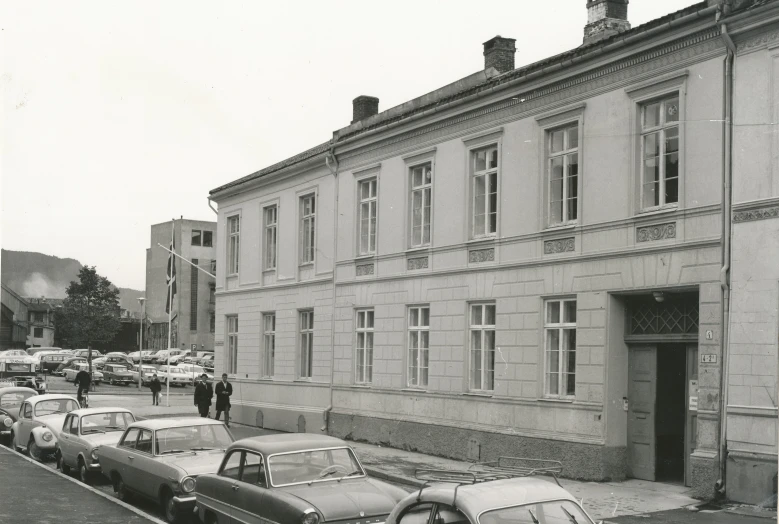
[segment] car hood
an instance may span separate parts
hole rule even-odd
[[[193,453],[187,453],[175,455],[165,455],[156,458],[161,462],[179,468],[187,475],[195,476],[210,473],[216,473],[222,461],[225,451],[204,451]]]
[[[54,414],[50,415],[44,415],[36,418],[36,420],[43,424],[57,436],[58,436],[62,429],[63,424],[67,414]]]
[[[363,516],[381,515],[390,513],[397,501],[382,489],[367,479],[356,479],[315,483],[310,486],[306,484],[279,488],[304,500],[320,511],[324,517],[325,521],[348,519]]]

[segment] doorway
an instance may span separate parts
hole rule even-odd
[[[658,345],[657,358],[657,384],[655,425],[656,447],[656,481],[683,483],[685,467],[685,428],[686,406],[685,391],[687,359],[684,346],[666,344]]]

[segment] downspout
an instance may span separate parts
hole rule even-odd
[[[326,166],[327,166],[334,178],[334,208],[335,212],[334,216],[333,233],[332,284],[331,323],[331,357],[330,380],[330,401],[323,413],[324,425],[320,431],[327,432],[329,428],[329,415],[333,408],[334,382],[335,329],[336,295],[336,267],[338,239],[339,201],[338,176],[338,162],[334,152],[334,143],[325,157]]]
[[[208,205],[214,213],[218,215],[218,210],[213,207],[211,199],[209,195],[207,198],[208,201]]]
[[[724,95],[723,108],[724,118],[723,141],[723,208],[722,216],[723,224],[722,267],[720,273],[720,282],[722,294],[722,338],[721,342],[722,370],[720,377],[720,409],[719,478],[715,485],[719,495],[725,495],[725,484],[727,445],[727,416],[729,372],[729,320],[730,288],[729,284],[731,253],[732,160],[733,142],[732,132],[733,100],[734,83],[733,78],[734,60],[736,52],[736,47],[728,32],[726,24],[720,21],[721,16],[730,14],[730,0],[725,0],[722,10],[718,9],[716,17],[721,36],[727,48],[727,53],[724,63]]]

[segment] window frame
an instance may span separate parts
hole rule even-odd
[[[316,225],[317,191],[305,193],[299,197],[299,216],[300,254],[299,265],[310,265],[315,263],[316,259],[317,240],[316,229]],[[309,246],[307,246],[306,229],[307,223],[310,223],[309,229],[310,233]],[[312,203],[310,212],[306,214],[306,201],[310,199]]]
[[[476,240],[496,238],[500,229],[500,214],[501,178],[500,174],[502,162],[502,149],[500,140],[494,140],[468,147],[467,167],[468,185],[467,193],[469,214],[468,219],[468,239]],[[485,200],[484,211],[484,226],[483,231],[476,231],[476,182],[479,177],[485,177],[485,191],[483,196]],[[491,169],[487,160],[484,170],[478,171],[474,168],[477,156],[480,152],[485,151],[489,153],[493,149],[497,157],[497,166]],[[495,210],[490,208],[490,199],[489,176],[495,174]],[[490,232],[490,216],[495,213],[495,230]]]
[[[638,102],[638,112],[639,142],[638,146],[639,154],[639,208],[643,213],[671,207],[678,207],[681,196],[681,189],[682,171],[681,166],[683,153],[681,133],[682,129],[682,95],[681,90],[675,89],[648,98]],[[658,150],[658,177],[657,204],[645,206],[644,201],[646,181],[645,151],[646,137],[657,134]],[[668,179],[666,175],[666,165],[665,161],[667,142],[666,132],[671,129],[675,129],[677,145],[676,202],[667,202],[666,190]],[[660,104],[659,113],[660,121],[656,126],[645,127],[647,107],[656,103]],[[676,120],[669,124],[666,118],[666,103],[674,99],[677,101]]]
[[[202,230],[202,247],[213,247],[213,231],[206,230]],[[209,240],[207,246],[206,243],[206,236],[208,235]]]
[[[429,359],[430,349],[430,308],[429,304],[407,306],[407,325],[406,350],[407,360],[406,371],[407,375],[406,382],[406,387],[414,389],[427,389],[429,386],[429,379],[430,363]],[[416,334],[417,347],[412,348],[412,334]],[[427,340],[426,347],[422,347],[423,333],[427,333]],[[424,316],[423,311],[427,311],[427,324],[423,323]],[[427,366],[422,366],[423,356],[423,351],[426,358]],[[413,323],[413,313],[416,312],[417,325]],[[425,370],[424,379],[424,384],[421,378],[423,369]],[[416,352],[416,358],[412,358],[412,350]],[[416,380],[412,380],[415,376]]]
[[[227,276],[238,276],[240,268],[240,228],[241,214],[234,214],[227,217],[226,221],[227,231]],[[233,231],[233,222],[237,223],[237,227]]]
[[[553,228],[578,224],[579,220],[581,203],[581,179],[582,173],[581,166],[582,126],[580,117],[548,127],[545,131],[545,190],[546,194],[545,203],[546,223],[548,228]],[[560,204],[561,208],[561,220],[558,222],[553,220],[552,204],[552,170],[554,159],[562,158],[563,162],[562,191]],[[569,178],[569,165],[568,160],[571,155],[576,155],[577,161],[577,167],[575,187],[576,191],[576,216],[572,219],[568,214],[568,205],[570,187]],[[559,151],[552,151],[554,133],[563,131],[563,149]],[[577,143],[575,148],[570,148],[570,132],[573,128],[577,132]]]
[[[433,236],[433,212],[435,169],[435,163],[433,158],[426,158],[412,163],[407,164],[408,204],[407,221],[407,243],[408,249],[418,249],[432,246]],[[414,199],[415,193],[421,193],[422,211],[420,241],[415,243],[414,234]],[[414,182],[414,174],[417,169],[422,169],[422,183],[417,186]],[[430,170],[430,182],[425,182],[425,167]],[[427,241],[425,241],[425,227],[427,227],[428,233]],[[427,193],[427,200],[424,198]]]
[[[557,297],[545,299],[543,305],[543,397],[552,399],[569,400],[575,399],[576,391],[576,363],[577,341],[576,337],[577,323],[575,318],[573,322],[566,322],[565,309],[565,303],[574,303],[574,314],[578,319],[577,297]],[[557,368],[554,372],[549,370],[549,356],[551,352],[549,345],[549,335],[550,331],[558,331],[557,340]],[[566,339],[563,333],[567,330],[573,330],[574,336],[574,369],[572,373],[568,368],[568,357],[570,350],[564,347]],[[549,309],[551,304],[559,304],[559,322],[549,322]],[[567,381],[562,378],[573,375],[573,391],[570,395],[566,390]],[[549,379],[552,374],[557,375],[557,392],[552,392]]]
[[[379,215],[378,211],[379,179],[378,173],[372,173],[372,174],[359,178],[356,185],[357,208],[356,227],[357,231],[356,240],[356,252],[358,257],[376,256],[378,249],[378,223]],[[368,244],[367,249],[363,249],[362,239],[363,227],[362,215],[363,205],[367,203],[369,207],[372,202],[374,210],[372,218],[369,209],[368,224]],[[362,188],[364,184],[373,184],[376,190],[366,198],[362,198]],[[373,238],[373,245],[371,245],[371,236],[370,238],[371,224],[374,233]]]
[[[313,309],[307,309],[303,310],[299,310],[298,319],[299,332],[298,343],[298,356],[299,360],[298,367],[298,378],[311,380],[313,377],[313,361],[314,339],[314,324],[315,318]],[[307,368],[307,374],[303,373],[304,367]],[[307,341],[304,348],[304,340]],[[310,319],[307,323],[308,316]]]
[[[373,375],[375,344],[375,312],[374,308],[357,308],[355,312],[355,383],[365,385],[373,384]],[[361,333],[363,340],[362,346],[359,341]],[[368,327],[368,318],[372,319],[372,323]],[[363,314],[365,321],[361,323],[360,318]],[[363,362],[362,369],[362,374],[360,371],[361,367],[359,362]],[[368,347],[367,342],[370,337],[370,348]],[[358,354],[362,356],[362,359],[358,358]]]
[[[276,334],[276,311],[270,311],[268,312],[263,312],[261,318],[263,354],[262,355],[262,377],[268,379],[273,378],[275,371]],[[268,329],[269,320],[271,322],[271,329]],[[269,343],[272,344],[272,348],[269,348]]]
[[[44,332],[43,327],[33,327],[33,338],[43,338],[44,335],[43,330]],[[40,331],[40,335],[36,334]]]
[[[467,338],[468,350],[468,391],[493,394],[495,386],[495,362],[497,327],[497,304],[493,301],[468,302],[468,334]],[[479,387],[474,387],[474,351],[480,352],[480,359]],[[490,388],[484,388],[487,376],[487,364],[489,360],[490,352],[492,357],[492,373]],[[477,330],[480,334],[480,348],[475,350],[473,346],[473,332]],[[485,323],[487,307],[493,307],[493,324]],[[492,348],[485,350],[486,332],[493,332],[492,341]],[[474,308],[480,308],[481,324],[474,324]]]
[[[239,328],[238,315],[226,315],[225,319],[226,333],[226,354],[227,358],[226,369],[228,374],[236,374],[237,372]]]
[[[263,271],[276,271],[278,264],[278,227],[279,207],[278,203],[273,203],[262,207],[262,263]],[[269,259],[272,254],[272,260]],[[272,250],[270,245],[272,242]],[[270,216],[272,211],[273,216]]]
[[[192,246],[202,246],[203,235],[203,231],[201,230],[193,229],[192,228],[190,237]],[[195,243],[195,235],[197,234],[198,243]]]

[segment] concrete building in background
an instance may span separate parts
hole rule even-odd
[[[166,308],[168,297],[167,270],[170,254],[158,246],[159,243],[169,249],[171,245],[171,229],[175,238],[175,252],[213,274],[216,266],[216,223],[212,222],[180,219],[151,226],[150,245],[146,254],[146,269],[145,312],[150,325],[144,336],[144,348],[163,349],[168,347],[168,314]],[[171,346],[184,349],[213,350],[214,346],[215,281],[206,274],[173,256],[175,266],[175,294],[173,298]]]
[[[234,383],[233,414],[238,421],[278,429],[319,432],[469,460],[491,460],[508,455],[561,460],[565,476],[593,480],[632,478],[685,483],[699,497],[711,497],[722,488],[733,501],[758,501],[770,497],[777,467],[777,347],[779,180],[777,173],[775,47],[779,46],[779,0],[702,2],[631,30],[625,0],[590,0],[582,47],[515,69],[515,40],[498,36],[483,44],[484,70],[379,114],[374,96],[354,99],[352,124],[334,132],[332,140],[211,191],[219,207],[216,288],[216,373],[229,372]]]
[[[61,307],[64,299],[54,299],[43,297],[28,297],[24,299],[28,305],[28,326],[27,347],[51,347],[55,346],[55,329],[54,316],[57,307]]]

